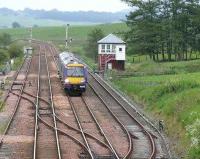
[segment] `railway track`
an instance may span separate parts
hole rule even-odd
[[[87,155],[91,158],[101,158],[98,156],[101,156],[103,158],[113,158],[112,154],[112,150],[104,141],[105,138],[102,139],[102,134],[99,134],[99,129],[95,126],[95,122],[93,122],[93,128],[96,128],[97,132],[96,130],[95,133],[84,131],[85,126],[88,124],[87,121],[92,121],[92,120],[91,116],[87,116],[91,118],[89,119],[85,116],[81,116],[77,110],[81,108],[79,106],[83,107],[83,100],[82,103],[76,102],[76,99],[82,99],[80,98],[72,98],[68,96],[69,97],[64,99],[67,101],[69,101],[70,107],[74,115],[76,123],[76,128],[73,127],[73,130],[76,130],[81,135],[77,136],[77,140],[79,140],[84,144],[86,145],[87,149]],[[64,123],[65,125],[69,125],[65,123],[58,117],[57,117],[61,123]],[[56,61],[54,58],[54,62],[56,63]],[[61,113],[60,118],[62,115]],[[72,128],[71,125],[70,128]]]
[[[146,129],[135,117],[130,114],[116,98],[110,93],[108,93],[107,89],[101,85],[100,86],[107,91],[105,94],[105,92],[98,94],[97,92],[101,92],[99,91],[102,89],[93,87],[91,86],[93,85],[89,84],[92,89],[100,100],[109,111],[112,116],[124,127],[125,132],[127,132],[129,140],[129,144],[130,144],[128,153],[127,154],[124,158],[131,158],[129,157],[138,158],[155,158],[156,156],[156,147],[154,139],[154,136],[149,132]],[[137,151],[142,151],[138,153],[139,152],[134,151],[133,153],[132,150],[132,138],[129,136],[133,136],[133,138],[137,138],[138,139],[136,135],[132,134],[134,133],[127,130],[127,124],[124,125],[119,121],[122,121],[126,119],[122,119],[118,114],[119,113],[114,113],[113,110],[107,105],[112,105],[117,107],[122,108],[124,109],[127,115],[128,113],[128,117],[130,117],[129,122],[135,122],[128,125],[134,125],[138,127],[135,129],[140,129],[136,131],[140,132],[143,136],[143,141],[140,143],[143,144],[145,139],[146,150],[143,146],[142,150],[144,151],[138,150]],[[114,99],[114,101],[110,102],[108,102],[104,99],[108,99],[110,97]],[[95,78],[94,78],[96,82],[97,81],[100,84],[98,80]],[[119,157],[116,153],[116,157],[119,158]],[[137,147],[135,146],[136,144],[134,146],[135,150]],[[102,94],[106,96],[102,96],[100,94]],[[97,84],[93,84],[96,86],[97,86]],[[122,111],[122,109],[118,111]],[[91,72],[90,75],[92,75]],[[138,142],[137,144],[139,145]],[[93,77],[95,76],[91,76]],[[90,80],[92,80],[91,78]],[[117,101],[117,105],[116,103]],[[132,131],[134,131],[133,129]],[[106,94],[107,93],[109,94]],[[83,107],[83,104],[82,105]],[[120,107],[119,106],[120,104]],[[121,113],[122,115],[122,112]],[[126,118],[127,120],[127,117]]]
[[[134,158],[170,158],[167,154],[165,144],[163,149],[162,145],[163,147],[162,141],[162,137],[161,139],[160,134],[155,131],[154,127],[144,120],[141,117],[137,110],[132,109],[129,104],[124,101],[120,96],[116,95],[114,94],[116,94],[102,79],[95,75],[91,73],[90,72],[89,82],[89,86],[90,88],[94,93],[103,103],[107,105],[112,113],[117,116],[117,117],[125,126],[133,137],[133,152],[131,157]],[[142,149],[141,150],[141,145],[143,145]]]
[[[130,116],[132,115],[126,116],[126,115],[124,111],[123,107],[119,107],[119,103],[112,99],[112,96],[105,93],[104,91],[105,91],[103,86],[103,90],[100,86],[102,85],[97,85],[97,81],[96,79],[92,81],[91,77],[89,85],[96,95],[104,104],[110,111],[111,114],[116,117],[119,121],[123,121],[124,124],[126,128],[129,128],[129,133],[130,133],[137,138],[137,136],[133,133],[136,131],[141,133],[143,137],[143,144],[145,140],[145,143],[142,151],[146,153],[144,153],[134,157],[139,157],[143,156],[145,158],[155,158],[155,153],[156,153],[154,140],[152,136],[148,134],[147,134],[149,138],[147,142],[146,133],[147,132],[142,132],[145,130],[142,126],[138,124],[134,117]],[[136,150],[136,147],[137,145],[134,141],[134,150]],[[133,129],[131,133],[130,127],[134,127],[134,131]],[[134,152],[133,154],[135,155]],[[135,152],[136,154],[136,151]]]
[[[68,97],[69,101],[71,106],[80,130],[81,130],[82,138],[84,139],[84,143],[85,143],[89,151],[89,154],[92,159],[97,158],[119,158],[110,142],[103,131],[100,125],[96,119],[91,113],[90,111],[85,111],[88,109],[88,105],[86,103],[83,99],[84,98],[76,97]],[[98,143],[96,142],[87,137],[84,132],[88,132],[88,133],[93,135],[96,139],[96,141],[101,141]],[[100,145],[99,143],[105,143]],[[106,142],[106,143],[103,142],[107,141]],[[107,145],[108,143],[109,145],[109,146]]]
[[[41,46],[39,58],[38,80],[37,95],[36,101],[35,124],[35,132],[34,147],[33,158],[56,158],[61,159],[61,155],[59,139],[57,129],[57,125],[56,121],[55,116],[54,104],[52,100],[52,92],[50,76],[45,46]],[[48,122],[52,124],[55,129],[53,131],[49,129],[46,128],[46,125],[38,121],[39,117]],[[44,99],[49,102],[49,104],[42,102],[39,98],[39,97]]]
[[[13,134],[15,134],[19,135],[19,133],[20,132],[16,131],[16,123],[17,122],[19,122],[19,108],[21,101],[21,97],[19,97],[13,98],[10,94],[11,91],[17,92],[20,94],[22,94],[24,89],[25,89],[27,77],[30,70],[30,66],[32,61],[32,58],[30,57],[26,57],[23,62],[23,63],[20,68],[16,73],[14,77],[14,79],[3,101],[3,104],[7,104],[10,106],[6,109],[9,109],[9,113],[5,115],[7,116],[5,129],[1,137],[0,142],[0,158],[5,158],[14,154],[12,153],[10,153],[9,149],[13,147],[11,146],[16,146],[16,142],[15,142],[12,144],[11,145],[13,138]],[[16,119],[16,122],[13,122],[15,121],[15,120]],[[18,145],[19,147],[21,146],[19,145]]]
[[[157,134],[152,131],[145,122],[141,120],[135,111],[129,107],[116,95],[109,88],[99,77],[90,73],[89,78],[89,85],[85,94],[80,97],[75,97],[67,96],[63,90],[62,86],[57,74],[58,70],[57,61],[57,52],[56,48],[49,44],[43,42],[37,43],[36,41],[37,49],[39,45],[39,49],[33,58],[24,63],[25,71],[25,75],[23,72],[23,77],[19,81],[20,71],[18,71],[14,81],[9,92],[9,95],[13,94],[12,98],[19,101],[18,108],[21,100],[21,105],[26,105],[30,109],[32,120],[28,131],[24,127],[24,131],[26,136],[30,135],[31,137],[25,158],[42,158],[54,159],[71,158],[75,159],[81,158],[102,159],[149,158],[160,158],[162,152],[157,139]],[[8,127],[8,130],[14,135],[18,134],[20,136],[23,132],[16,133],[16,126],[20,124],[18,121],[13,130]],[[18,153],[17,158],[24,158],[22,154]],[[0,139],[4,144],[3,140],[7,133]],[[16,120],[13,116],[11,123]],[[23,81],[27,81],[27,76],[30,83]],[[9,156],[12,158],[16,158],[16,156]],[[23,71],[23,66],[19,69]],[[18,150],[15,146],[14,151]],[[31,73],[28,71],[31,67]],[[25,149],[24,147],[20,147],[21,149]]]
[[[87,147],[89,150],[90,157],[93,158],[98,156],[98,152],[95,153],[95,148],[94,143],[90,142],[84,134],[83,132],[89,131],[97,136],[96,138],[102,138],[103,136],[103,139],[106,143],[108,145],[110,153],[112,154],[107,154],[107,158],[129,158],[132,151],[132,141],[129,133],[122,123],[118,120],[113,120],[112,118],[113,124],[114,122],[113,127],[117,125],[119,126],[121,132],[114,130],[116,132],[115,135],[119,135],[117,141],[118,139],[118,143],[117,144],[116,140],[111,142],[110,139],[111,139],[113,134],[109,134],[108,132],[109,128],[104,126],[104,129],[103,129],[101,125],[88,105],[83,97],[72,97],[68,96],[68,99],[72,108],[74,114],[80,130],[82,131],[82,135],[85,143],[86,143]],[[123,140],[126,140],[127,140],[124,144],[125,149],[123,151],[122,148],[123,146],[119,142],[124,142]],[[102,155],[103,153],[101,152],[101,156],[99,153],[99,158],[102,157],[106,157]],[[105,129],[107,129],[107,136],[104,130]],[[118,134],[122,134],[121,135],[122,140],[119,139],[120,135]],[[108,138],[108,134],[111,135]],[[126,137],[124,137],[124,134],[126,134]],[[95,127],[97,128],[95,132]],[[98,137],[97,133],[98,134],[100,135]],[[90,145],[94,144],[91,147]],[[56,62],[55,58],[54,61]],[[83,130],[85,129],[86,131]]]
[[[96,80],[96,85],[95,83],[93,88],[91,83],[91,86],[90,84],[91,89],[105,106],[106,104],[110,106],[110,110],[124,125],[128,130],[133,140],[133,151],[131,157],[134,158],[170,158],[170,153],[166,144],[165,140],[162,135],[152,123],[148,121],[148,119],[142,114],[138,112],[136,108],[132,107],[130,103],[117,93],[99,77],[91,73],[90,74],[95,82]],[[94,87],[99,85],[97,84],[99,84],[101,88]],[[91,96],[93,95],[85,93],[88,94],[85,96]],[[102,88],[105,91],[101,91]],[[54,48],[54,49],[56,53],[56,49]],[[113,106],[111,105],[115,106],[117,107],[111,107]],[[120,109],[116,111],[115,109]],[[93,100],[92,99],[93,97],[89,99]],[[89,80],[90,82],[93,80]],[[89,90],[86,92],[90,92]]]

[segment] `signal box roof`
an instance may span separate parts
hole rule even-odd
[[[97,42],[99,43],[97,44],[125,44],[125,42],[120,38],[112,34],[110,34]]]

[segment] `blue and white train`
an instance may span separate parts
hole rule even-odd
[[[78,59],[76,59],[72,53],[66,52],[64,52],[59,54],[58,64],[60,76],[63,82],[64,88],[68,93],[71,93],[76,92],[81,93],[86,91],[87,77],[87,69],[85,65],[81,63]]]

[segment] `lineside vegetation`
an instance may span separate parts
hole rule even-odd
[[[177,60],[175,61],[187,60],[191,59],[192,54],[199,54],[200,52],[200,0],[121,0],[128,3],[132,7],[134,7],[133,11],[127,16],[127,20],[126,22],[130,29],[126,34],[126,41],[128,42],[129,50],[129,54],[136,54],[149,55],[152,60],[157,61],[170,61]]]

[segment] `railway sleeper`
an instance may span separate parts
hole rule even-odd
[[[22,85],[26,82],[24,81],[15,81],[14,80],[13,85]]]
[[[96,155],[93,157],[96,159],[116,159],[116,157],[112,155],[106,155],[102,156]]]
[[[40,111],[47,110],[51,110],[51,109],[50,105],[49,107],[41,108],[39,108]]]
[[[47,116],[52,115],[52,112],[48,110],[39,110],[40,117],[41,116]]]
[[[89,159],[90,158],[87,153],[83,152],[82,151],[79,155],[79,158],[82,159]]]
[[[129,131],[130,134],[133,139],[139,139],[136,135],[132,134],[134,133]]]
[[[148,132],[153,138],[158,139],[158,138],[152,130],[153,129],[151,129],[147,127],[144,127],[146,128],[142,130],[144,133]],[[147,132],[145,132],[145,131],[146,131]]]

